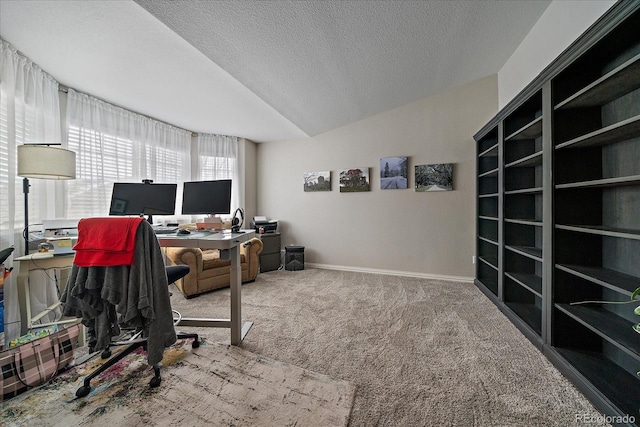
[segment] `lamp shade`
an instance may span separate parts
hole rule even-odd
[[[75,152],[61,148],[43,144],[25,144],[17,147],[18,171],[18,176],[29,178],[49,179],[58,180],[75,179],[76,173],[76,157]]]

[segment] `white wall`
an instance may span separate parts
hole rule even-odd
[[[305,245],[305,262],[334,268],[381,272],[393,272],[424,277],[471,278],[475,274],[471,259],[475,252],[475,144],[472,137],[497,111],[497,76],[494,75],[399,108],[380,114],[309,139],[275,142],[258,145],[257,158],[258,214],[280,220],[283,244]],[[454,162],[454,192],[420,193],[414,191],[414,165]],[[380,157],[409,156],[409,190],[380,190]],[[359,193],[339,193],[338,171],[354,167],[370,167],[371,191]],[[329,170],[332,174],[332,192],[303,192],[303,172]]]
[[[548,65],[586,30],[617,1],[612,0],[584,1],[554,0],[510,58],[501,69],[498,74],[499,108],[501,109],[510,101]]]

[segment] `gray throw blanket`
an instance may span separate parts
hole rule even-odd
[[[119,335],[120,327],[142,329],[147,340],[148,363],[153,366],[161,361],[164,349],[176,342],[176,333],[174,328],[165,266],[161,250],[154,232],[148,222],[142,221],[139,226],[136,235],[135,260],[132,265],[108,267],[78,267],[74,263],[65,292],[62,296],[63,315],[83,318],[82,322],[88,329],[90,350],[94,351],[106,348],[112,337]]]

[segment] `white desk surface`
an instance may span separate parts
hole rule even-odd
[[[255,230],[243,230],[243,233],[219,232],[195,231],[190,234],[185,235],[173,234],[168,234],[156,235],[160,245],[164,247],[194,247],[206,249],[229,249],[249,240],[255,236]]]
[[[36,261],[42,259],[58,259],[58,258],[62,259],[72,257],[74,256],[74,253],[55,254],[54,252],[50,251],[49,252],[41,253],[37,252],[15,258],[14,257],[14,261],[22,262],[25,261]]]

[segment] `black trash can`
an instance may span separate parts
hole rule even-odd
[[[288,271],[304,270],[304,246],[295,246],[285,246],[285,269]]]

